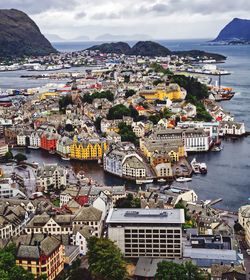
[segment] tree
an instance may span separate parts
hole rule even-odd
[[[73,272],[70,272],[70,275],[68,279],[71,280],[92,280],[91,274],[87,269],[83,268],[78,268],[71,271]]]
[[[66,124],[65,126],[65,130],[69,132],[71,132],[75,129],[74,128],[72,124]]]
[[[13,159],[13,155],[11,151],[10,151],[6,152],[6,153],[4,157],[5,160],[9,160]]]
[[[141,203],[140,198],[136,197],[135,196],[135,199],[133,195],[129,193],[127,196],[128,197],[118,199],[116,202],[116,208],[141,208]]]
[[[165,261],[161,261],[163,262],[158,263],[157,270],[155,278],[157,280],[187,280],[186,271],[186,270],[183,264],[178,264],[171,262]]]
[[[101,117],[97,117],[94,123],[95,126],[97,131],[100,131],[101,129],[101,122],[102,118]]]
[[[123,122],[118,125],[119,131],[120,136],[121,134],[121,141],[126,142],[128,142],[126,141],[136,144],[134,145],[138,145],[138,139],[136,135],[133,131],[131,126],[127,125],[125,125],[127,124]]]
[[[198,266],[194,265],[193,263],[189,261],[183,264],[178,264],[171,262],[167,261],[163,261],[159,263],[158,262],[157,272],[155,278],[157,280],[203,280],[207,279],[207,276],[200,270]]]
[[[67,106],[71,104],[73,104],[72,97],[71,95],[65,95],[67,96],[62,96],[59,100],[59,108],[60,112],[65,113],[66,109]]]
[[[104,280],[124,280],[126,276],[126,263],[123,258],[122,254],[119,248],[112,241],[108,239],[98,238],[93,236],[89,238],[87,242],[88,250],[87,254],[89,263],[89,269],[91,273],[92,277]]]
[[[15,155],[14,158],[19,164],[21,162],[27,160],[27,158],[24,154],[20,153],[19,153]]]
[[[119,104],[117,105],[113,106],[115,107],[110,108],[107,116],[107,119],[111,120],[118,119],[122,119],[124,115],[125,116],[130,116],[131,114],[131,113],[130,109],[123,105],[124,104]]]
[[[109,90],[105,91],[96,92],[89,94],[91,93],[86,93],[83,97],[83,99],[82,97],[83,102],[88,102],[86,103],[92,104],[93,100],[96,99],[102,99],[106,98],[107,100],[112,101],[114,100],[114,94]]]
[[[132,96],[137,93],[132,89],[128,89],[130,90],[126,90],[125,95],[126,99],[127,98]]]
[[[32,274],[21,267],[17,266],[15,263],[15,254],[14,256],[15,250],[15,245],[11,245],[6,248],[0,250],[0,279],[3,280],[11,280],[15,279],[22,280],[33,280],[34,276]]]

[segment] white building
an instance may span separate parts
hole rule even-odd
[[[26,146],[26,137],[27,137],[23,132],[17,135],[17,145],[20,146]]]
[[[149,138],[156,139],[166,140],[171,139],[181,139],[183,142],[185,146],[186,151],[189,152],[196,152],[207,151],[209,150],[211,141],[210,136],[205,130],[200,128],[196,128],[192,129],[188,128],[189,129],[170,129],[158,130],[153,133]]]
[[[5,155],[9,150],[8,145],[3,142],[0,142],[0,158],[5,156]]]
[[[248,244],[249,247],[250,245],[250,205],[245,205],[240,208],[238,212],[238,220],[240,224],[243,228],[245,231],[245,237],[246,241]]]
[[[31,148],[39,148],[41,145],[41,141],[39,133],[37,131],[33,131],[35,132],[32,132],[29,138],[30,139],[30,143],[29,144]]]
[[[134,122],[133,121],[132,126],[133,131],[137,137],[143,137],[145,134],[145,125],[141,122]]]
[[[69,157],[70,153],[70,145],[71,145],[73,141],[69,138],[65,136],[59,139],[58,140],[56,144],[56,149],[57,153],[61,155],[62,156]]]
[[[231,121],[222,121],[220,124],[220,135],[223,136],[230,135],[241,136],[245,134],[246,132],[244,123],[239,123]]]
[[[66,186],[67,182],[67,170],[61,166],[59,166],[56,164],[43,164],[43,166],[39,167],[37,171],[37,179],[38,187],[43,188],[44,192],[48,192],[48,187],[51,187],[52,191],[54,189],[60,189],[61,186]]]
[[[108,238],[115,242],[125,256],[126,257],[143,257],[180,258],[182,255],[182,224],[185,223],[184,210],[182,209],[111,209],[107,218],[108,230]]]
[[[103,161],[104,170],[120,177],[128,177],[132,179],[143,178],[147,177],[146,176],[146,170],[145,165],[142,158],[135,152],[135,150],[130,149],[130,150],[120,146],[115,146],[117,147],[112,148],[107,152],[105,153]]]
[[[86,255],[88,250],[87,245],[87,239],[92,236],[92,231],[91,227],[85,226],[84,227],[80,226],[75,226],[73,231],[72,240],[72,245],[75,245],[79,247],[79,251],[82,256]]]

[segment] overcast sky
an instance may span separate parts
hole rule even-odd
[[[146,34],[156,39],[197,38],[214,38],[225,24],[235,17],[246,18],[250,18],[250,0],[33,0],[32,0],[0,0],[0,8],[14,8],[19,9],[27,13],[38,25],[43,33],[48,34],[56,34],[67,39],[86,35],[92,39],[99,35],[107,33],[116,34]]]

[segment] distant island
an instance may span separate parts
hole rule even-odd
[[[134,41],[143,40],[143,41],[147,40],[151,40],[152,39],[149,35],[143,34],[135,34],[123,35],[119,35],[111,34],[107,33],[107,34],[100,35],[95,38],[95,41],[110,41],[114,42],[125,41]]]
[[[0,9],[0,57],[18,57],[26,55],[46,55],[57,52],[52,46],[48,40],[42,35],[38,27],[33,20],[30,19],[26,14],[21,11],[13,9]]]
[[[105,43],[98,45],[94,45],[86,50],[98,50],[104,53],[113,53],[131,55],[137,55],[153,57],[156,56],[161,56],[176,55],[185,57],[187,56],[203,58],[205,57],[208,59],[213,59],[217,61],[222,61],[226,59],[226,57],[222,55],[198,50],[178,51],[172,51],[167,48],[156,42],[150,41],[138,41],[132,48],[128,43],[124,42],[119,42]]]
[[[249,44],[250,42],[250,20],[237,18],[234,18],[231,22],[226,25],[220,32],[216,39],[212,41],[212,43],[229,44],[233,45],[236,44]]]

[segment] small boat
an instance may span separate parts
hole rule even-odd
[[[162,183],[166,182],[166,179],[161,178],[161,179],[156,180],[160,183]]]
[[[200,163],[200,170],[201,174],[207,174],[207,165],[204,163]]]
[[[68,157],[61,157],[61,159],[65,161],[69,161],[71,159]]]
[[[201,173],[200,170],[200,165],[196,160],[196,158],[195,158],[191,161],[190,165],[191,164],[192,169],[195,174],[200,174]]]
[[[214,152],[219,152],[223,150],[223,146],[215,146],[210,150]]]
[[[35,146],[28,146],[29,149],[39,149],[41,147]]]
[[[184,182],[188,182],[192,181],[192,178],[188,177],[180,177],[175,180],[178,182],[182,182],[180,183]]]
[[[191,164],[192,169],[195,174],[206,174],[207,172],[207,167],[206,163],[201,163],[196,161],[196,158],[195,158],[191,161],[190,165]]]

